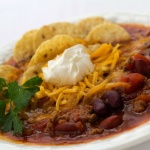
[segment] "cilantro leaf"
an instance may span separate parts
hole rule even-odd
[[[18,134],[20,135],[22,134],[22,130],[23,126],[21,121],[19,120],[18,116],[18,112],[16,111],[17,112],[12,111],[10,112],[1,118],[0,121],[1,130],[4,132],[9,132],[12,128],[12,126],[14,130],[14,134]]]
[[[5,99],[9,99],[9,94],[8,89],[5,89],[4,91],[4,95],[3,95]]]
[[[0,129],[4,132],[8,132],[11,130],[13,130],[14,134],[18,134],[21,135],[22,133],[23,125],[18,115],[19,111],[23,110],[24,108],[28,106],[29,103],[31,98],[35,93],[39,91],[39,87],[38,86],[42,83],[42,79],[38,77],[34,77],[26,82],[21,86],[19,86],[17,81],[11,82],[10,81],[7,85],[4,79],[0,78],[0,88],[1,96],[0,94],[2,100],[0,100]],[[5,112],[7,103],[10,107],[7,113]]]
[[[2,78],[0,78],[0,91],[2,91],[3,87],[6,87],[7,85],[4,79]]]
[[[17,82],[16,81],[14,82],[8,83],[8,89],[9,97],[14,103],[16,107],[20,110],[26,107],[28,104],[32,95],[33,94],[19,86]]]
[[[32,94],[32,96],[37,92],[41,89],[40,88],[36,86],[32,86],[28,88],[25,89]]]
[[[0,103],[0,117],[1,117],[5,114],[5,110],[7,102],[8,101],[1,100]]]
[[[39,87],[38,87],[43,81],[40,77],[36,76],[37,77],[34,77],[25,82],[22,86],[22,87],[31,93],[32,93],[33,96],[36,92],[40,91],[39,90]]]
[[[22,86],[24,87],[37,86],[41,84],[42,83],[42,79],[40,77],[36,76],[32,78],[25,82]]]
[[[17,111],[19,110],[14,111],[16,110],[13,111],[13,116],[12,121],[13,125],[14,133],[17,134],[21,135],[22,134],[23,126],[22,122],[21,121],[18,116],[18,112]]]
[[[9,132],[12,128],[12,122],[13,124],[12,120],[13,116],[11,112],[7,113],[6,115],[2,115],[4,116],[0,118],[0,122],[1,130],[4,132]]]

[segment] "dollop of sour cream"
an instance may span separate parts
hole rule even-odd
[[[51,83],[58,86],[72,85],[76,85],[79,81],[83,80],[85,76],[86,76],[92,72],[93,72],[94,68],[94,66],[90,59],[90,55],[86,52],[86,48],[82,45],[80,44],[78,44],[65,50],[63,54],[59,56],[59,54],[56,58],[56,59],[48,61],[48,67],[46,67],[42,68],[43,74],[46,81],[46,82]]]

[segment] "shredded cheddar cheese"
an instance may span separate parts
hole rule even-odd
[[[107,44],[102,44],[98,49],[91,54],[91,58],[93,59],[103,56],[107,55],[110,51],[112,47],[109,43],[109,45]]]
[[[98,80],[98,72],[96,71],[94,71],[93,74],[92,84],[95,85],[96,85],[96,84]]]
[[[59,110],[59,106],[60,102],[61,101],[63,97],[63,93],[60,93],[56,101],[56,110],[58,111]]]
[[[87,87],[92,88],[94,87],[94,85],[90,83],[88,79],[87,78],[86,76],[84,80]]]

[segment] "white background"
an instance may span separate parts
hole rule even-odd
[[[31,29],[38,28],[45,24],[48,24],[53,22],[62,21],[72,20],[75,18],[79,18],[81,17],[94,15],[106,13],[112,13],[119,12],[123,13],[146,14],[150,14],[150,0],[0,0],[0,48],[11,41],[15,40],[22,36],[23,33]],[[131,150],[149,150],[150,148],[150,141],[148,142],[147,142],[132,148],[129,149]],[[123,149],[122,147],[120,150]]]
[[[29,30],[34,28],[38,28],[45,24],[49,24],[49,23],[58,21],[67,20],[71,18],[77,18],[82,16],[86,16],[90,15],[110,12],[135,13],[150,13],[150,1],[148,0],[0,0],[0,46],[4,45],[10,41],[11,41],[18,38],[25,32]]]

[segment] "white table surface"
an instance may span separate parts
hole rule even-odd
[[[123,13],[146,14],[150,14],[150,0],[0,0],[0,47],[1,47],[14,40],[17,39],[22,36],[22,34],[31,29],[38,28],[45,24],[48,24],[53,22],[62,21],[66,21],[71,19],[94,15],[98,14],[109,13],[114,13],[119,12]],[[150,148],[150,141],[149,141],[142,144],[136,146],[132,148],[129,149],[131,150],[149,150]]]

